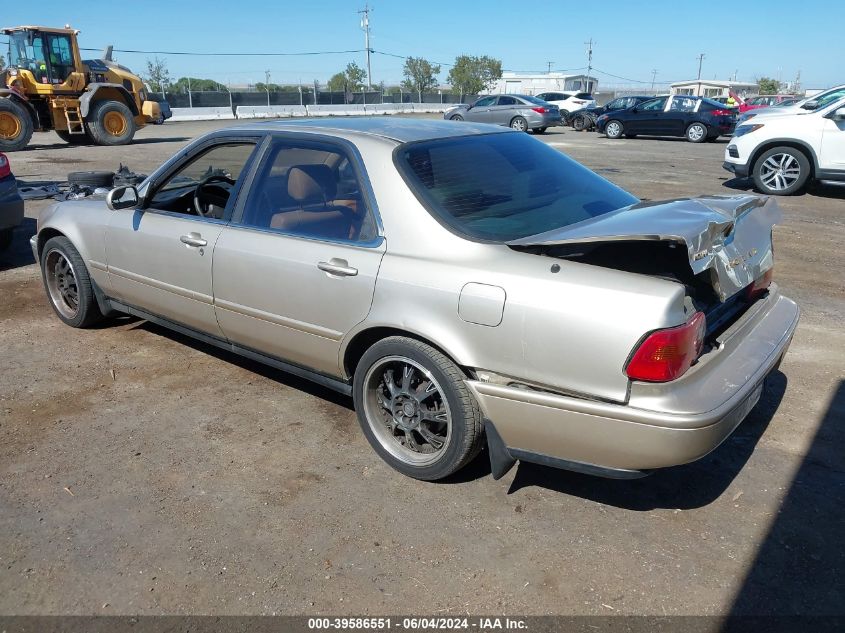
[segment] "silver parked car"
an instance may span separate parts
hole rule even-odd
[[[486,123],[507,126],[519,131],[526,131],[530,130],[536,133],[544,133],[548,127],[562,125],[562,119],[558,107],[531,96],[514,94],[483,96],[468,106],[463,104],[444,112],[444,119],[455,121],[470,121],[478,123]]]
[[[363,433],[380,456],[396,469],[417,479],[438,480],[455,472],[475,456],[486,439],[495,478],[519,459],[613,477],[637,477],[647,470],[693,461],[719,446],[758,402],[766,378],[784,356],[799,318],[798,307],[772,283],[772,227],[779,217],[775,200],[749,196],[713,197],[644,203],[550,147],[526,135],[489,125],[383,118],[249,124],[207,134],[179,152],[138,187],[117,187],[105,198],[60,202],[42,212],[32,244],[54,312],[68,325],[84,328],[109,315],[133,314],[352,395]]]

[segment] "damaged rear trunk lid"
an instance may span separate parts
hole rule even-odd
[[[664,276],[685,283],[695,280],[707,283],[720,302],[724,302],[752,283],[773,265],[771,229],[782,217],[775,199],[745,195],[728,197],[712,196],[656,202],[643,202],[576,224],[508,242],[513,249],[540,253],[635,272]],[[675,269],[658,270],[661,266],[671,266]],[[667,250],[677,254],[666,255]]]

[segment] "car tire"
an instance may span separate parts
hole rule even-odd
[[[604,129],[605,135],[608,139],[618,139],[622,137],[624,133],[624,125],[619,121],[614,119],[607,122]]]
[[[88,327],[103,319],[103,315],[99,309],[88,271],[81,256],[69,239],[63,236],[57,236],[48,240],[42,249],[41,262],[42,278],[51,306],[59,318],[67,325],[77,328]]]
[[[379,456],[397,471],[413,478],[428,481],[440,480],[458,471],[479,453],[483,439],[483,418],[477,402],[465,383],[466,376],[447,356],[427,343],[406,337],[394,336],[378,341],[364,353],[356,368],[353,383],[353,397],[359,423],[366,438]]]
[[[575,115],[572,121],[572,126],[575,131],[581,131],[586,130],[589,126],[588,127],[587,117],[584,115]]]
[[[509,127],[515,130],[522,132],[528,132],[528,124],[526,119],[520,116],[515,116],[510,122]]]
[[[132,113],[124,103],[109,100],[98,102],[94,107],[86,125],[93,140],[97,145],[112,146],[124,145],[130,143],[134,136],[136,129],[136,124]]]
[[[532,128],[532,132],[535,134],[542,134],[546,132],[547,128],[545,127],[541,127],[537,128]]]
[[[22,150],[27,146],[31,139],[34,129],[32,118],[25,108],[9,98],[0,97],[0,151],[8,152]]]
[[[0,252],[7,250],[11,245],[13,241],[13,228],[6,228],[1,230],[0,231]]]
[[[57,131],[56,132],[60,139],[69,144],[74,145],[81,145],[90,144],[92,141],[87,131],[83,134],[71,134],[66,131]]]
[[[708,136],[707,126],[699,122],[694,122],[688,126],[685,132],[685,137],[689,142],[698,143],[705,142]]]
[[[452,121],[463,121],[464,119],[462,115],[457,114],[450,117],[451,122]]]
[[[113,187],[115,174],[108,171],[80,171],[67,173],[67,181],[71,184],[94,187]]]
[[[796,148],[785,146],[779,146],[766,151],[755,161],[752,171],[753,180],[757,189],[763,193],[771,195],[789,195],[799,192],[807,183],[811,175],[811,163],[805,154]]]

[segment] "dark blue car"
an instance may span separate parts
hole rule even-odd
[[[18,192],[16,180],[11,171],[9,160],[5,154],[0,153],[0,251],[7,249],[11,245],[14,228],[22,223],[24,216],[24,203]]]
[[[654,99],[656,95],[627,95],[618,97],[614,99],[602,106],[589,107],[574,113],[570,116],[569,123],[576,131],[587,130],[594,129],[597,118],[603,114],[620,110],[624,110],[638,105],[646,101]]]
[[[736,125],[736,112],[711,99],[686,95],[672,95],[652,99],[625,110],[603,114],[596,120],[596,130],[611,139],[617,139],[622,137],[633,138],[639,135],[684,137],[691,142],[712,141],[722,135],[731,135]]]

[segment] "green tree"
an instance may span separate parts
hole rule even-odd
[[[763,95],[772,94],[777,94],[780,89],[780,83],[778,80],[766,77],[758,79],[758,86],[759,94]]]
[[[462,101],[465,95],[475,95],[492,88],[502,75],[501,61],[488,56],[477,56],[461,55],[456,58],[447,80],[452,86],[455,91],[460,93]]]
[[[273,83],[266,84],[262,82],[255,83],[255,89],[260,92],[279,92],[286,91],[287,87],[280,86],[280,85]]]
[[[346,80],[346,91],[353,92],[363,89],[367,74],[365,70],[358,66],[356,62],[353,61],[347,65],[344,73]]]
[[[328,81],[327,86],[328,90],[334,92],[345,92],[346,90],[347,79],[345,74],[342,72],[338,72],[331,77]]]
[[[179,92],[186,92],[190,89],[192,92],[215,91],[222,91],[226,89],[224,85],[214,80],[191,77],[182,77],[172,84],[172,89]]]
[[[440,73],[441,67],[438,65],[434,65],[424,58],[410,57],[406,59],[403,70],[403,74],[405,78],[402,82],[402,86],[407,90],[417,92],[419,101],[422,102],[422,93],[434,88],[438,85],[436,75]]]
[[[160,59],[156,56],[153,60],[146,60],[146,73],[144,77],[152,92],[164,92],[165,88],[170,82],[169,72],[165,60]]]

